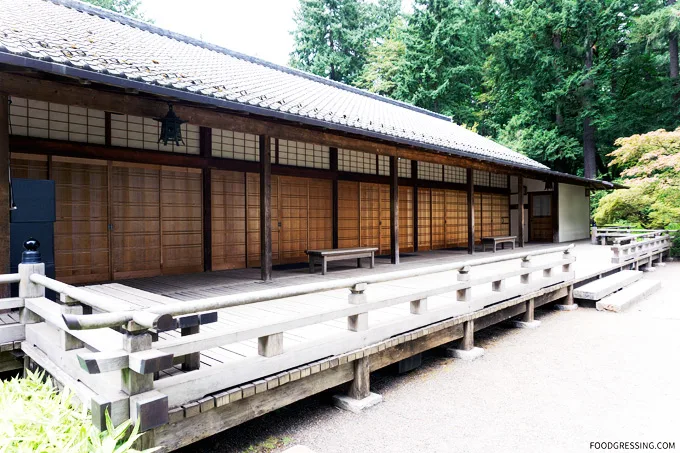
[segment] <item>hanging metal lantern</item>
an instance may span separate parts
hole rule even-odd
[[[182,120],[174,113],[172,104],[168,103],[169,110],[165,117],[161,118],[154,118],[155,120],[160,122],[161,126],[158,143],[163,142],[163,144],[167,146],[168,142],[173,143],[178,146],[184,145],[181,133],[181,124],[188,122],[183,120]]]

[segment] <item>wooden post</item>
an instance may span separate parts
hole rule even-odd
[[[390,156],[390,224],[391,264],[399,264],[399,199],[398,176],[398,158],[395,156]]]
[[[18,266],[18,271],[20,278],[18,292],[18,296],[23,299],[39,298],[45,296],[45,287],[34,283],[29,278],[33,274],[45,275],[45,265],[42,261],[38,250],[40,243],[32,238],[23,243],[25,251],[22,254],[22,261]],[[21,324],[29,324],[43,321],[40,317],[30,310],[26,308],[22,308],[20,314],[20,320]]]
[[[467,229],[468,233],[468,254],[474,254],[475,250],[475,236],[474,195],[474,191],[473,170],[469,168],[467,170],[467,215],[468,225]]]
[[[264,281],[271,281],[272,277],[272,241],[271,218],[271,185],[270,136],[260,135],[259,140],[260,174],[260,234],[261,256],[261,279]]]
[[[553,243],[560,243],[559,236],[559,183],[555,181],[553,184],[552,199],[551,205],[552,221]]]
[[[186,354],[184,357],[184,361],[181,366],[183,371],[187,371],[198,370],[200,367],[200,352],[193,352],[195,353]],[[186,336],[200,333],[200,326],[198,325],[193,326],[181,328],[181,336]]]
[[[411,164],[411,178],[413,181],[413,236],[414,252],[418,252],[418,202],[419,204],[418,195],[418,161],[412,159]]]
[[[460,349],[466,351],[472,350],[474,347],[474,319],[464,322],[463,327],[463,337],[460,341]]]
[[[9,211],[10,201],[9,178],[9,133],[8,129],[9,121],[9,104],[8,95],[4,93],[0,93],[0,274],[8,274],[10,270],[10,232]],[[0,285],[0,298],[9,297],[10,293],[9,285]]]
[[[203,251],[204,271],[212,271],[212,201],[211,168],[203,168],[202,174],[203,234]],[[201,156],[207,159],[211,157],[212,149],[212,129],[205,127],[200,127],[199,143]]]
[[[526,302],[525,307],[525,312],[523,318],[523,322],[527,323],[531,323],[534,322],[535,301],[533,297]]]
[[[472,298],[471,297],[471,287],[461,289],[457,290],[457,301],[462,302],[471,302]],[[457,276],[457,280],[461,282],[470,282],[470,266],[465,266],[459,270]]]
[[[366,398],[370,395],[370,372],[369,357],[363,357],[354,361],[354,379],[351,381],[348,396],[354,399],[359,400]]]
[[[518,247],[524,247],[524,225],[525,221],[524,204],[524,185],[523,176],[518,176],[518,227]]]
[[[525,273],[527,274],[521,274],[520,278],[520,282],[523,284],[527,284],[531,283],[532,279],[532,273],[530,272]],[[524,268],[530,268],[531,266],[531,256],[526,256],[522,258],[521,263],[521,267]]]
[[[348,316],[348,330],[356,332],[367,330],[368,326],[368,312]],[[366,295],[364,293],[367,287],[367,283],[360,283],[353,286],[350,290],[351,292],[349,296],[348,303],[354,305],[358,305],[366,303],[367,299]]]
[[[332,248],[335,249],[339,248],[339,198],[338,175],[337,177],[338,167],[338,149],[335,147],[329,147],[330,155],[330,169],[334,174],[332,182]]]
[[[127,394],[131,396],[153,390],[153,374],[141,374],[129,368],[125,368],[121,370],[121,378],[122,390]],[[136,332],[125,332],[124,336],[123,347],[126,352],[133,353],[148,350],[152,348],[152,339],[150,333],[144,329]]]

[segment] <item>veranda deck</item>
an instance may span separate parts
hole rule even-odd
[[[274,271],[272,283],[259,281],[259,269],[247,269],[144,278],[83,287],[89,291],[106,296],[119,302],[121,309],[144,308],[175,303],[179,300],[193,300],[317,282],[325,280],[364,276],[467,260],[471,257],[463,250],[438,250],[403,255],[401,264],[396,267],[389,263],[389,257],[377,257],[375,269],[361,268],[334,263],[327,275],[309,274],[306,263],[299,266],[284,266]],[[218,323],[201,326],[201,332],[212,332],[305,316],[346,304],[348,291],[342,289],[320,293],[258,303],[218,310]],[[611,250],[582,241],[577,243],[574,252],[577,262],[575,266],[576,282],[607,272],[617,267],[611,264]],[[242,358],[258,358],[258,339],[251,339],[202,351],[200,357],[201,368],[239,362]],[[342,318],[283,332],[284,341],[289,346],[317,343],[347,329],[346,320]],[[420,288],[435,288],[456,278],[453,272],[401,280],[397,283],[383,283],[371,287],[371,294],[382,297]],[[408,317],[410,313],[408,304],[372,311],[370,323],[378,325]],[[519,260],[485,265],[475,269],[476,276],[500,274],[518,267]],[[430,309],[451,303],[456,294],[450,294],[444,298],[429,298]],[[181,364],[160,372],[159,380],[184,373]],[[159,333],[159,344],[181,337],[179,330]],[[553,246],[544,244],[527,244],[523,250],[528,252]],[[499,250],[495,255],[512,254],[514,250]],[[476,253],[475,257],[487,256],[492,252]]]
[[[146,446],[161,445],[170,451],[321,391],[350,381],[349,395],[356,401],[369,397],[370,371],[404,360],[429,349],[459,340],[462,353],[473,351],[475,331],[521,315],[527,325],[533,322],[534,308],[557,301],[566,309],[573,309],[573,286],[612,272],[661,260],[670,247],[668,235],[660,235],[621,250],[582,242],[574,245],[531,245],[515,251],[485,252],[472,257],[461,251],[439,251],[402,255],[402,265],[394,266],[378,257],[375,269],[333,268],[326,276],[307,274],[307,266],[282,268],[275,272],[273,282],[257,281],[259,273],[253,269],[139,279],[77,288],[45,277],[39,264],[20,264],[19,274],[0,276],[5,283],[22,281],[24,295],[16,301],[6,299],[3,303],[23,308],[20,327],[25,330],[24,350],[32,363],[46,369],[56,380],[72,387],[78,397],[92,406],[94,424],[101,426],[105,409],[119,422],[143,414],[140,424]],[[216,311],[218,321],[187,330],[169,330],[186,315]],[[43,298],[44,288],[60,293],[61,305]],[[80,315],[81,306],[90,306],[97,315]],[[154,342],[149,336],[157,326],[160,333]]]

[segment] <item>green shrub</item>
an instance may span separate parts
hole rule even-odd
[[[0,452],[50,452],[59,453],[66,452],[131,453],[136,451],[131,446],[140,436],[136,427],[130,431],[131,421],[127,421],[114,429],[107,414],[107,431],[100,432],[93,426],[87,409],[73,402],[68,388],[58,392],[43,374],[27,372],[26,378],[16,378],[0,383]]]

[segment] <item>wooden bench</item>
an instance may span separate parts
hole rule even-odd
[[[485,252],[487,244],[489,245],[493,245],[493,251],[495,254],[498,244],[501,244],[503,250],[505,243],[512,243],[512,249],[515,250],[516,236],[500,236],[498,237],[486,237],[482,238],[483,251]]]
[[[317,263],[321,264],[322,270],[322,275],[325,275],[327,271],[327,263],[331,261],[336,261],[340,260],[353,259],[357,259],[357,267],[362,267],[361,262],[361,258],[370,258],[370,268],[374,268],[375,252],[379,249],[375,247],[359,247],[355,248],[336,249],[316,250],[307,250],[306,253],[309,258],[309,269],[310,273],[314,273],[314,268]]]

